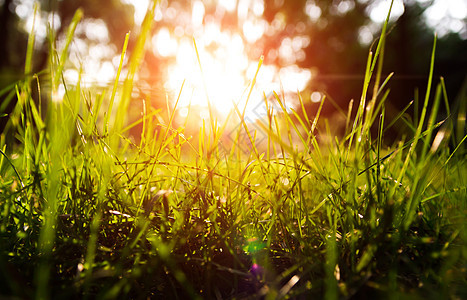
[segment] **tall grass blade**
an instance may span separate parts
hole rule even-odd
[[[400,182],[406,171],[409,163],[412,158],[412,154],[414,153],[420,137],[422,132],[422,129],[424,124],[426,113],[428,108],[428,104],[430,95],[432,79],[433,75],[435,55],[436,43],[437,39],[436,34],[434,38],[433,44],[429,74],[426,94],[422,111],[418,125],[414,137],[414,141],[409,150],[403,165],[396,180],[398,182]],[[394,191],[389,194],[392,195]],[[393,190],[396,188],[394,186]]]
[[[151,30],[154,20],[155,11],[159,1],[157,0],[152,0],[147,11],[141,26],[140,32],[135,45],[132,51],[128,67],[128,74],[123,85],[123,89],[121,99],[117,111],[114,124],[113,131],[117,133],[122,129],[129,105],[133,88],[135,76],[139,69],[146,50],[146,42]],[[118,141],[116,138],[111,144],[111,148],[116,148]]]
[[[104,135],[108,134],[108,126],[110,115],[111,117],[113,105],[117,90],[120,76],[123,65],[124,59],[126,52],[128,44],[130,33],[129,31],[125,36],[125,38],[123,48],[121,54],[120,60],[115,79],[113,87],[111,96],[109,101],[109,105],[105,116],[104,123]]]
[[[75,13],[71,22],[68,28],[67,35],[66,34],[65,44],[62,50],[58,59],[58,65],[56,67],[53,62],[51,66],[57,70],[52,70],[51,74],[52,78],[52,99],[56,99],[57,95],[56,95],[61,78],[62,80],[62,75],[66,61],[67,61],[69,47],[71,43],[77,26],[83,16],[83,9],[78,9]]]

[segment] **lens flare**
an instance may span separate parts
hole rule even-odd
[[[179,109],[196,106],[202,119],[208,118],[207,107],[211,107],[218,118],[226,117],[237,105],[241,112],[246,105],[245,114],[247,121],[254,121],[262,117],[259,112],[263,111],[264,96],[272,95],[273,90],[280,94],[293,94],[304,89],[311,77],[311,72],[295,65],[295,61],[289,63],[282,67],[263,64],[257,75],[255,84],[250,94],[251,85],[257,71],[261,53],[253,45],[268,31],[268,23],[260,17],[264,10],[264,6],[257,5],[252,8],[254,13],[250,16],[241,14],[242,8],[240,4],[237,8],[234,1],[220,1],[220,7],[227,11],[239,9],[238,17],[242,20],[242,26],[225,28],[221,25],[220,19],[206,16],[206,8],[202,1],[193,1],[191,11],[183,16],[187,17],[186,24],[173,29],[163,26],[157,29],[151,40],[151,49],[156,56],[170,61],[165,72],[164,89],[174,96],[178,95],[183,82],[185,82],[178,104]],[[291,107],[292,99],[286,99],[285,105]],[[291,40],[290,48],[297,43]],[[284,53],[277,48],[277,55]],[[143,9],[135,6],[136,10]]]
[[[182,94],[179,105],[183,107],[190,105],[207,106],[209,100],[214,109],[219,113],[224,115],[230,111],[233,102],[239,102],[243,92],[248,85],[248,72],[250,63],[244,52],[244,47],[242,39],[239,34],[221,32],[216,25],[206,26],[204,34],[194,39],[196,45],[195,49],[193,40],[187,37],[183,37],[177,41],[177,47],[170,47],[174,50],[175,63],[168,67],[166,89],[170,91],[176,92],[182,81],[186,80],[186,87]],[[175,41],[170,37],[165,36],[166,41],[158,40],[159,46],[155,45],[157,50],[167,51],[164,45],[171,44],[167,41]]]

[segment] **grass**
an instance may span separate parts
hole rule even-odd
[[[141,34],[129,62],[129,75],[121,85],[118,74],[113,88],[101,93],[66,84],[62,77],[74,30],[83,14],[78,10],[69,29],[64,48],[59,52],[50,33],[51,64],[50,95],[54,96],[61,82],[67,88],[63,101],[48,103],[46,117],[32,96],[32,80],[46,86],[40,76],[26,77],[4,93],[15,92],[18,101],[0,141],[0,254],[0,293],[2,297],[37,298],[139,298],[156,297],[172,299],[199,298],[327,298],[466,298],[467,294],[466,199],[467,161],[465,157],[465,101],[457,112],[450,110],[444,82],[433,77],[436,37],[428,75],[429,81],[420,114],[408,119],[406,112],[411,104],[391,120],[386,114],[385,105],[391,94],[385,87],[392,75],[383,79],[382,69],[387,20],[374,51],[369,54],[362,95],[354,116],[350,104],[345,135],[323,144],[319,137],[329,136],[328,123],[319,116],[324,100],[314,116],[307,115],[304,100],[299,96],[299,109],[286,112],[283,97],[275,93],[272,102],[265,97],[269,115],[256,131],[245,121],[243,108],[237,106],[226,120],[218,120],[212,113],[208,124],[203,123],[198,139],[183,135],[189,124],[174,125],[178,99],[163,112],[144,103],[142,117],[132,124],[126,118],[134,78],[144,53],[144,44],[152,22],[144,21]],[[384,136],[388,129],[402,122],[411,130],[393,145],[386,145]],[[32,30],[26,60],[25,75],[30,73],[35,34]],[[137,142],[129,137],[129,130],[138,124],[142,129]],[[228,123],[240,124],[227,141]],[[441,104],[449,113],[445,120],[438,119]],[[260,134],[268,136],[264,146],[254,143]],[[154,1],[145,20],[153,20]],[[122,50],[122,63],[128,39],[128,34]]]

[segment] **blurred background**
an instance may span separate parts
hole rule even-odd
[[[252,121],[265,115],[261,103],[275,91],[284,97],[288,107],[293,107],[298,103],[297,90],[305,101],[307,111],[313,116],[324,94],[330,99],[323,112],[338,128],[351,99],[358,101],[360,97],[368,52],[372,44],[379,35],[391,1],[387,0],[293,0],[212,0],[208,1],[162,0],[157,7],[151,36],[146,45],[146,52],[133,95],[132,113],[139,116],[143,99],[154,107],[166,107],[166,99],[175,100],[184,81],[177,118],[181,122],[186,116],[189,104],[196,121],[207,117],[207,95],[221,119],[233,106],[233,102],[243,106],[246,98],[247,89],[257,70],[260,57],[265,56],[250,100],[247,118]],[[454,110],[465,100],[461,90],[465,85],[467,70],[467,3],[463,0],[395,0],[385,54],[384,73],[396,72],[388,87],[391,91],[388,102],[388,113],[394,115],[409,103],[417,92],[423,97],[428,75],[432,45],[435,31],[439,38],[436,56],[435,77],[443,76],[446,80],[448,96]],[[84,11],[84,19],[78,26],[64,76],[67,83],[74,84],[78,81],[79,69],[83,68],[83,85],[92,88],[104,88],[113,84],[125,35],[131,30],[127,59],[130,55],[149,4],[149,0],[42,0],[35,24],[37,34],[34,57],[34,72],[47,70],[49,51],[48,31],[55,30],[58,50],[74,13],[80,6]],[[0,91],[23,77],[28,33],[34,22],[34,0],[0,0],[0,31],[2,39],[0,50]],[[0,111],[8,113],[16,101],[2,92]],[[193,41],[196,41],[203,72],[201,73]],[[1,118],[1,129],[5,126],[6,118]]]

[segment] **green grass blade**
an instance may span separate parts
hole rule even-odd
[[[69,47],[74,36],[75,31],[78,24],[83,16],[83,9],[78,9],[75,13],[69,26],[68,29],[65,41],[65,44],[58,59],[58,65],[56,71],[52,72],[52,92],[55,93],[57,92],[60,80],[62,79],[62,75],[66,61],[67,61]]]
[[[143,59],[146,50],[145,46],[153,25],[155,12],[157,6],[159,2],[158,0],[152,0],[142,23],[139,35],[131,54],[128,69],[128,74],[123,85],[123,89],[121,99],[117,111],[113,128],[113,132],[118,133],[122,128],[125,122],[125,118],[131,98],[131,94],[133,89],[134,81],[135,76],[139,69]],[[111,144],[111,148],[116,148],[118,141],[116,138]]]
[[[433,43],[433,47],[432,51],[430,68],[429,73],[427,89],[421,116],[420,115],[420,119],[414,138],[414,142],[411,146],[405,160],[400,172],[396,180],[400,182],[406,171],[409,163],[415,150],[421,135],[422,130],[428,106],[431,88],[434,67],[435,55],[436,44],[437,38],[435,34]]]
[[[122,50],[119,65],[113,87],[111,96],[109,101],[109,105],[104,119],[104,134],[105,136],[108,132],[108,126],[110,115],[112,114],[112,110],[114,101],[118,86],[121,72],[123,65],[124,59],[126,52],[128,44],[130,33],[129,31],[125,36],[124,44]]]
[[[39,3],[35,1],[34,5],[33,20],[31,30],[28,37],[28,41],[27,46],[25,63],[24,72],[27,75],[31,73],[32,71],[32,62],[33,54],[35,39],[35,32],[36,18],[38,11],[39,7]]]

